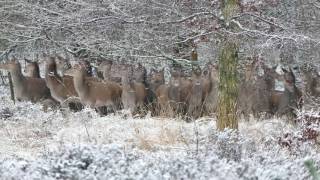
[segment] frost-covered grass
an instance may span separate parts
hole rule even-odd
[[[215,130],[215,120],[210,118],[202,118],[193,123],[189,123],[179,120],[152,117],[136,118],[128,117],[121,113],[104,117],[100,117],[93,111],[89,109],[76,113],[63,113],[59,111],[42,112],[40,105],[23,102],[15,105],[9,100],[8,91],[0,86],[0,179],[137,179],[307,179],[311,178],[308,171],[304,165],[305,161],[310,159],[315,162],[316,167],[320,167],[319,141],[299,141],[299,138],[285,139],[283,135],[290,134],[298,135],[301,127],[280,119],[256,120],[240,123],[240,132],[236,133],[231,131],[219,132]],[[291,146],[286,146],[278,141],[289,141]]]

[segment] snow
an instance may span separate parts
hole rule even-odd
[[[25,102],[12,103],[9,98],[7,89],[0,86],[0,179],[311,179],[309,173],[304,164],[305,160],[312,160],[318,168],[320,164],[319,143],[312,141],[299,141],[300,131],[301,126],[289,122],[291,121],[276,118],[262,120],[240,121],[239,132],[228,130],[221,132],[216,131],[215,118],[204,117],[192,123],[187,123],[181,120],[152,117],[134,118],[119,112],[105,117],[101,117],[89,108],[77,113],[67,113],[59,111],[42,112],[40,104],[33,104]],[[290,141],[290,148],[279,143],[279,139]],[[290,134],[287,139],[283,138],[285,134]]]

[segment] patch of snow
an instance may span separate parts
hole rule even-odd
[[[285,120],[275,118],[271,119],[240,122],[238,132],[227,130],[223,132],[216,131],[216,123],[214,118],[203,117],[191,123],[187,123],[182,120],[152,117],[135,118],[118,113],[102,117],[89,108],[77,113],[64,113],[57,111],[43,112],[40,105],[23,102],[12,103],[8,97],[9,91],[0,85],[0,112],[4,109],[13,114],[7,117],[0,117],[0,179],[309,179],[310,175],[303,163],[307,160],[313,160],[316,166],[320,167],[319,144],[307,141],[299,143],[299,147],[289,148],[279,145],[279,138],[286,133],[296,134],[299,127]]]

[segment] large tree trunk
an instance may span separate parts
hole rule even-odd
[[[219,60],[219,95],[217,123],[218,130],[224,130],[225,128],[238,129],[237,108],[238,87],[237,70],[238,61],[237,48],[238,50],[237,44],[234,39],[230,38],[226,38],[225,43],[222,48],[220,53]],[[226,27],[230,29],[230,20],[231,18],[237,10],[238,0],[224,0],[223,14],[225,19]]]
[[[237,50],[237,45],[232,42],[227,42],[222,49],[219,59],[219,96],[218,115],[217,126],[219,130],[223,130],[226,128],[238,129],[237,111],[236,107],[238,94],[238,90],[237,67],[238,63]]]

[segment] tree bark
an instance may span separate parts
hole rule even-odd
[[[236,108],[238,93],[238,87],[237,68],[238,64],[237,47],[236,43],[229,41],[225,43],[225,44],[221,51],[219,59],[219,95],[218,115],[217,126],[219,130],[224,130],[225,128],[238,129],[237,108]]]
[[[217,128],[222,131],[226,128],[238,129],[237,109],[238,87],[237,71],[238,61],[238,56],[237,52],[238,46],[234,39],[228,37],[224,39],[224,43],[220,53],[219,60],[219,86],[218,99],[219,97],[218,103],[217,124]],[[238,0],[223,0],[223,12],[225,23],[226,28],[230,28],[230,21],[232,16],[236,13],[238,4]]]

